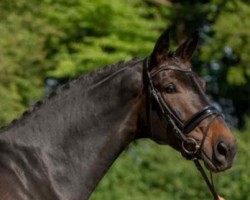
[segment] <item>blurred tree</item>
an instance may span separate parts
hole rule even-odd
[[[197,28],[200,32],[201,38],[201,47],[198,54],[193,57],[193,65],[194,69],[204,76],[208,84],[207,90],[214,100],[222,106],[227,119],[234,127],[243,127],[244,123],[244,115],[250,116],[250,92],[249,71],[248,62],[249,58],[248,54],[250,45],[249,38],[250,29],[249,28],[250,2],[242,0],[234,0],[230,1],[224,0],[209,0],[195,1],[173,0],[171,1],[163,0],[150,1],[165,7],[172,7],[173,9],[170,16],[173,29],[173,33],[176,43],[180,43]]]
[[[67,1],[47,1],[47,7],[45,14],[49,24],[56,28],[57,32],[49,37],[45,44],[48,51],[48,59],[53,61],[51,70],[48,72],[48,76],[58,77],[69,76],[76,76],[83,71],[87,71],[100,66],[124,59],[128,60],[136,56],[143,56],[147,55],[152,47],[154,39],[158,34],[158,30],[163,30],[169,23],[169,21],[163,20],[157,20],[161,17],[156,8],[148,5],[139,0],[132,1],[100,0],[93,2],[79,0]]]
[[[203,179],[191,161],[188,161],[182,158],[180,154],[174,150],[164,146],[157,145],[150,141],[140,141],[137,143],[129,146],[129,147],[116,162],[101,182],[97,189],[90,198],[92,200],[108,200],[112,199],[125,200],[183,200],[187,199],[198,200],[210,200],[212,197]],[[250,140],[249,134],[250,128],[250,121],[248,120],[248,126],[238,136],[239,154],[237,161],[232,169],[221,174],[214,174],[215,187],[220,195],[226,199],[250,200],[250,193],[249,189],[250,179],[250,173],[247,167],[250,163],[250,153],[248,148]]]
[[[138,0],[132,1],[116,1],[98,0],[94,2],[79,0],[74,0],[70,1],[64,0],[38,0],[23,1],[4,0],[0,2],[0,58],[1,62],[0,71],[0,107],[1,111],[0,116],[0,125],[8,122],[21,112],[28,106],[41,97],[44,92],[44,83],[46,79],[54,80],[67,79],[74,77],[85,71],[124,59],[128,60],[135,56],[144,56],[149,53],[159,32],[165,28],[170,22],[166,20],[160,20],[162,15],[158,12],[158,8]],[[56,81],[49,81],[49,83],[56,83]],[[164,13],[170,13],[167,9]]]
[[[249,3],[244,1],[209,0],[187,2],[182,0],[150,0],[144,1],[138,0],[132,1],[128,0],[116,1],[98,0],[94,2],[79,0],[68,1],[64,0],[45,0],[39,1],[35,0],[25,1],[1,0],[0,5],[1,16],[0,29],[0,59],[2,64],[0,68],[0,94],[5,97],[0,100],[0,107],[4,114],[0,115],[0,124],[9,121],[26,107],[42,96],[44,89],[44,83],[46,79],[59,80],[67,80],[71,77],[75,77],[85,71],[124,59],[128,60],[135,56],[147,56],[154,44],[155,39],[165,27],[172,25],[172,35],[175,40],[175,44],[179,43],[196,29],[200,30],[202,38],[201,42],[202,46],[200,53],[195,56],[193,60],[194,68],[202,74],[208,82],[208,92],[213,96],[214,100],[220,103],[225,109],[226,113],[237,115],[242,126],[244,113],[250,115],[249,96],[249,70],[247,66],[248,61],[249,35]],[[9,96],[6,91],[10,92]]]
[[[250,59],[249,55],[250,49],[250,5],[249,1],[239,0],[225,1],[222,7],[215,7],[215,9],[219,9],[220,14],[217,17],[213,24],[210,25],[211,29],[207,34],[211,36],[206,41],[206,45],[202,48],[201,61],[208,63],[209,69],[209,74],[214,75],[211,81],[213,84],[214,89],[212,92],[213,96],[220,96],[232,100],[235,114],[239,120],[239,125],[241,128],[244,124],[244,116],[246,115],[250,116],[250,65],[249,67]],[[221,2],[217,0],[213,3]]]
[[[173,29],[172,36],[175,40],[174,45],[179,43],[196,29],[200,30],[202,47],[193,59],[193,67],[202,74],[208,83],[208,91],[214,99],[222,104],[231,101],[235,108],[227,112],[235,111],[241,123],[243,114],[249,114],[250,70],[248,65],[249,61],[250,35],[250,6],[249,1],[237,0],[203,0],[199,1],[171,0],[98,0],[94,1],[78,0],[0,0],[0,125],[8,122],[45,93],[46,85],[50,88],[62,80],[67,80],[89,70],[124,59],[128,60],[135,56],[143,57],[149,54],[154,44],[155,40],[165,27],[172,25]],[[91,199],[95,200],[102,199],[138,200],[143,199],[170,199],[174,200],[187,199],[211,199],[208,191],[202,183],[198,173],[191,164],[185,161],[174,151],[160,147],[148,142],[138,144],[130,146],[103,181]],[[236,167],[224,176],[216,179],[221,193],[230,199],[245,200],[250,199],[249,188],[250,176],[244,167],[249,165],[250,155],[248,149],[249,143],[249,126],[239,137],[240,154],[246,157],[239,156]]]
[[[26,106],[36,99],[41,96],[43,89],[43,77],[42,75],[44,70],[43,63],[46,62],[44,58],[45,53],[43,49],[43,37],[39,29],[41,26],[45,26],[43,19],[40,18],[37,12],[37,6],[35,2],[26,2],[21,0],[19,1],[7,1],[4,0],[0,2],[0,64],[0,111],[0,125],[14,118],[19,113],[24,110]]]

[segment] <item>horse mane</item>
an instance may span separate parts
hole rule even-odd
[[[138,63],[142,59],[134,58],[132,60],[128,61],[120,61],[114,64],[107,65],[102,67],[100,67],[92,71],[85,73],[77,78],[69,81],[68,82],[58,86],[56,89],[49,94],[44,97],[43,99],[38,101],[31,106],[25,111],[17,118],[13,119],[10,123],[2,127],[0,127],[0,133],[11,127],[21,121],[25,119],[40,108],[49,101],[55,97],[61,95],[64,91],[68,90],[80,82],[86,87],[98,82],[104,78],[105,77],[111,74],[117,70],[120,69],[130,66],[132,67],[133,66]]]

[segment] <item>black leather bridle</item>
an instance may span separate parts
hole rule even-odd
[[[172,66],[167,66],[159,67],[159,69],[150,74],[148,67],[148,57],[143,62],[143,76],[144,88],[146,96],[146,113],[148,130],[150,131],[150,134],[152,134],[151,129],[151,110],[155,110],[159,115],[160,119],[164,120],[167,124],[171,124],[174,130],[175,135],[181,142],[181,150],[184,155],[189,159],[194,161],[196,167],[200,171],[208,186],[215,200],[216,199],[219,199],[212,180],[212,175],[210,181],[205,172],[202,166],[199,161],[202,151],[203,145],[211,125],[217,117],[223,115],[212,105],[206,106],[200,111],[196,113],[189,119],[185,122],[183,122],[173,109],[166,103],[158,89],[154,86],[152,78],[160,72],[168,70],[172,70],[190,74],[193,76],[193,73],[191,69],[182,69]],[[211,117],[211,119],[205,130],[203,138],[200,143],[187,135],[198,126],[200,122],[209,117]]]

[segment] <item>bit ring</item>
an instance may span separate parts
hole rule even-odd
[[[200,146],[197,141],[193,138],[185,138],[187,139],[183,140],[182,144],[182,148],[184,152],[190,155],[196,154],[198,151],[200,147]]]

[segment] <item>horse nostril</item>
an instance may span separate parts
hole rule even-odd
[[[227,157],[228,152],[228,148],[226,144],[223,142],[219,142],[217,146],[217,150],[219,154],[225,156],[223,157]]]

